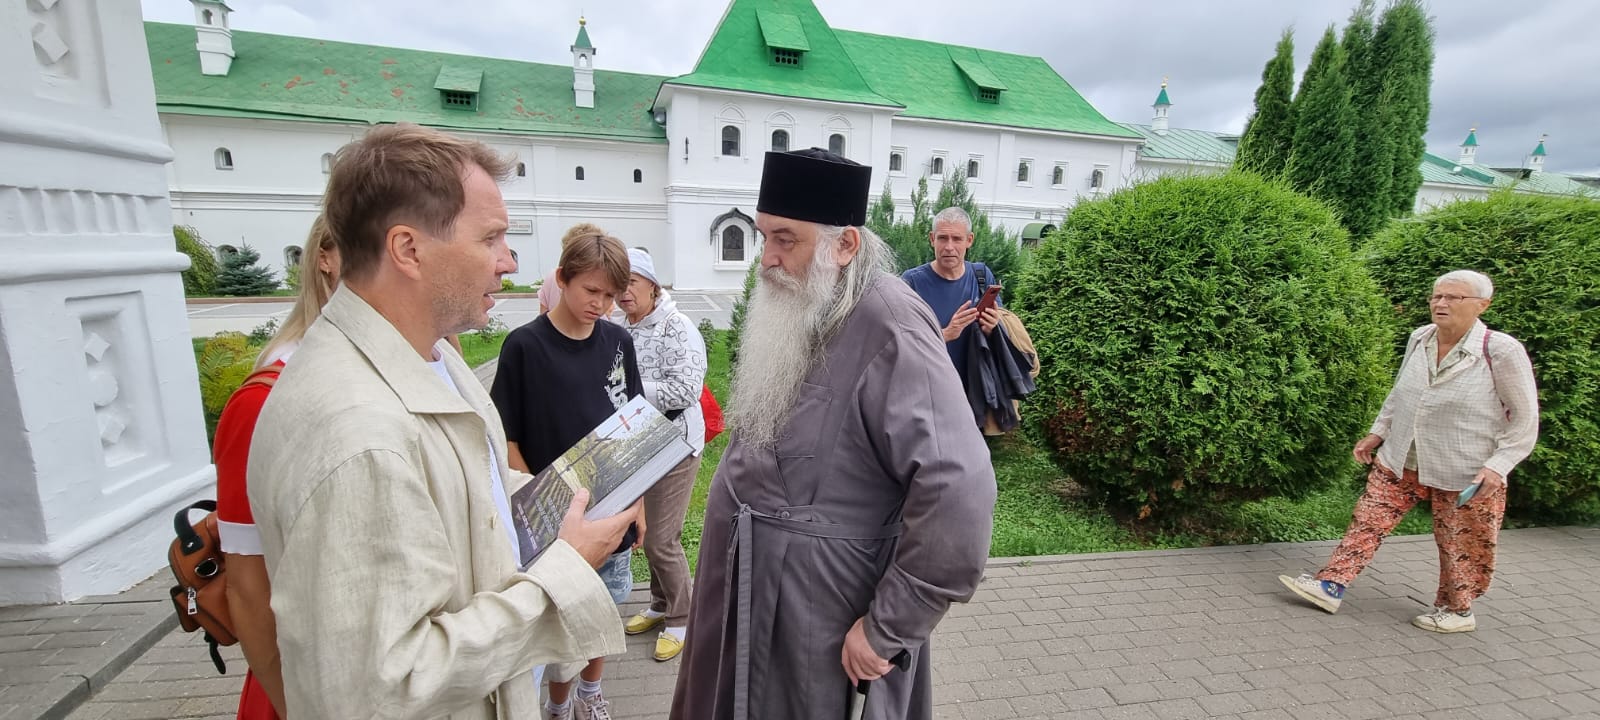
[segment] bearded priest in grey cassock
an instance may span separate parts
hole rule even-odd
[[[729,410],[732,439],[710,486],[687,639],[670,716],[676,720],[832,720],[845,717],[861,699],[855,682],[870,681],[863,717],[879,720],[932,718],[932,691],[929,636],[952,603],[969,600],[982,576],[990,542],[996,487],[990,458],[929,307],[890,271],[891,249],[864,226],[872,169],[819,149],[766,154],[755,223],[764,237],[760,271],[743,329]]]

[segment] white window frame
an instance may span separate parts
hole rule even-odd
[[[1107,192],[1109,181],[1109,164],[1096,163],[1088,178],[1089,187],[1090,191],[1097,194]],[[1101,181],[1098,186],[1093,185],[1095,172],[1100,173]]]
[[[1032,187],[1035,174],[1036,164],[1033,158],[1018,158],[1018,171],[1025,165],[1028,169],[1026,180],[1016,179],[1016,185],[1023,187]]]
[[[1067,189],[1067,184],[1069,173],[1069,163],[1062,161],[1057,161],[1053,163],[1051,182],[1052,189],[1063,190]],[[1061,174],[1061,182],[1055,182],[1054,174],[1058,169]]]
[[[742,213],[735,215],[730,213],[720,219],[713,230],[713,246],[712,267],[716,270],[746,271],[751,263],[756,261],[759,250],[757,239],[757,231],[752,222],[745,220]],[[744,233],[744,261],[724,261],[722,240],[724,231],[731,226],[738,226]]]
[[[333,153],[325,153],[321,155],[320,163],[321,165],[321,172],[324,174],[330,174],[333,160]]]
[[[908,156],[907,148],[901,146],[895,146],[890,148],[891,159],[895,155],[900,155],[900,169],[896,170],[892,168],[892,161],[888,171],[891,176],[902,177],[906,175],[905,169]]]
[[[935,149],[931,152],[927,174],[930,180],[936,180],[942,182],[949,171],[949,160],[947,151]],[[939,173],[934,172],[934,160],[941,160],[941,169]]]
[[[772,137],[776,131],[781,130],[787,132],[789,144],[787,150],[795,150],[798,146],[794,119],[788,112],[778,111],[769,116],[766,122],[765,145],[768,151],[773,150]]]
[[[822,147],[830,149],[829,145],[833,135],[837,134],[841,136],[843,141],[843,152],[837,153],[847,158],[852,157],[853,141],[853,126],[848,119],[842,115],[832,115],[822,125]]]
[[[219,146],[214,151],[213,156],[216,169],[224,171],[233,171],[236,167],[236,163],[230,149],[225,146]]]
[[[725,159],[745,159],[749,157],[748,150],[750,146],[748,129],[745,114],[736,105],[729,104],[724,106],[718,111],[712,130],[713,135],[711,145],[716,151],[712,156],[714,161],[721,161]],[[723,155],[723,129],[730,126],[736,128],[739,133],[739,142],[738,153],[734,155]]]
[[[967,163],[962,170],[966,175],[966,182],[969,184],[982,184],[982,172],[984,168],[984,158],[982,155],[968,154]],[[977,166],[975,174],[972,167],[975,162]]]

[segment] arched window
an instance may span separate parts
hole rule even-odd
[[[213,12],[209,9],[202,10],[203,23],[207,25],[214,25],[213,16]]]
[[[1029,183],[1030,169],[1029,163],[1023,162],[1018,164],[1017,179],[1019,183]]]
[[[771,150],[774,152],[788,152],[790,145],[790,136],[787,130],[779,129],[773,131],[771,137]]]
[[[1104,172],[1100,169],[1096,169],[1091,173],[1090,184],[1090,188],[1094,189],[1098,189],[1102,188],[1104,180]]]
[[[935,177],[942,177],[944,173],[944,158],[940,157],[935,157],[932,161],[930,172],[931,175]]]
[[[633,169],[633,183],[642,183],[642,169]]]
[[[725,125],[721,131],[721,154],[724,156],[730,156],[735,157],[740,156],[740,131],[738,127],[731,125]]]
[[[976,160],[969,160],[967,167],[967,178],[971,179],[975,179],[979,176],[980,166],[979,162]]]
[[[903,165],[903,157],[901,153],[895,152],[897,153],[891,153],[889,163],[889,170],[892,172],[901,172]]]
[[[522,162],[518,162],[515,167],[515,175],[518,177],[526,177],[527,171],[526,164]]]
[[[753,259],[757,237],[753,219],[735,207],[715,218],[710,225],[710,241],[714,251],[714,263],[721,269],[741,269]]]
[[[1053,170],[1052,175],[1052,185],[1060,186],[1060,185],[1064,184],[1064,168],[1060,166],[1056,166]]]
[[[579,68],[588,68],[590,64],[589,58],[587,54],[579,54]]]
[[[234,161],[230,150],[224,147],[218,147],[214,153],[214,157],[216,168],[220,170],[230,170],[234,169]]]
[[[284,249],[284,266],[286,270],[290,268],[295,268],[301,266],[303,251],[301,247],[292,245]]]
[[[575,169],[575,179],[578,181],[583,181],[585,178],[585,174],[583,166],[577,166]]]
[[[325,174],[330,174],[333,162],[333,153],[324,153],[321,157],[321,171]]]
[[[843,156],[845,153],[845,138],[843,134],[839,133],[832,133],[828,139],[828,147],[829,151],[835,154]]]

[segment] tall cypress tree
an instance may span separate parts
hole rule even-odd
[[[1277,45],[1274,57],[1266,63],[1262,76],[1262,83],[1255,95],[1255,109],[1247,123],[1236,154],[1237,167],[1271,177],[1281,176],[1286,168],[1292,148],[1294,129],[1292,98],[1294,80],[1293,29],[1285,29]]]
[[[1390,215],[1390,189],[1393,183],[1393,141],[1384,130],[1385,124],[1383,84],[1383,68],[1376,63],[1374,43],[1375,0],[1361,0],[1351,15],[1340,41],[1345,55],[1345,76],[1350,86],[1355,146],[1352,165],[1341,192],[1345,224],[1354,238],[1365,238],[1380,229]]]
[[[1430,111],[1429,93],[1434,52],[1434,31],[1420,0],[1395,0],[1385,10],[1375,33],[1373,61],[1382,72],[1382,110],[1385,117],[1383,131],[1388,137],[1393,149],[1391,183],[1388,193],[1387,213],[1394,215],[1405,214],[1413,209],[1415,196],[1422,182],[1420,165],[1425,149],[1424,138]]]
[[[1345,54],[1330,24],[1317,45],[1293,103],[1295,126],[1292,151],[1286,177],[1296,189],[1332,203],[1344,215],[1342,194],[1352,170],[1354,121],[1349,88],[1344,75]]]

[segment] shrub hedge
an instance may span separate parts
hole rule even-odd
[[[214,294],[217,282],[218,264],[213,250],[198,234],[192,227],[174,225],[173,232],[177,249],[190,258],[190,267],[182,273],[182,277],[186,296],[202,296]]]
[[[1390,351],[1398,358],[1409,329],[1429,322],[1428,295],[1437,276],[1462,267],[1487,273],[1495,284],[1494,299],[1482,318],[1486,325],[1521,340],[1531,357],[1540,391],[1540,439],[1532,455],[1511,474],[1507,512],[1522,519],[1563,522],[1593,522],[1600,519],[1600,200],[1517,194],[1506,190],[1484,201],[1456,202],[1410,219],[1396,222],[1371,239],[1367,249],[1371,271],[1390,299],[1397,328]]]
[[[1346,233],[1326,206],[1252,175],[1235,173],[1221,176],[1159,179],[1077,206],[1056,233],[1042,244],[1025,273],[1013,306],[1026,323],[1042,358],[1039,390],[1023,407],[1071,478],[1142,518],[1167,516],[1204,503],[1279,495],[1298,496],[1355,472],[1350,450],[1371,421],[1390,379],[1387,311],[1381,294],[1349,247]]]

